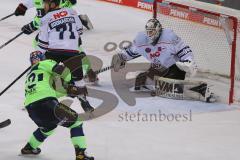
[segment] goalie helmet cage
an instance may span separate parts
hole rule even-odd
[[[175,3],[164,0],[154,0],[153,7],[153,17],[158,19],[163,26],[164,27],[173,29],[192,49],[194,54],[194,58],[199,68],[199,71],[205,73],[215,75],[219,75],[228,79],[229,87],[228,85],[229,93],[226,97],[226,101],[230,104],[234,102],[239,103],[240,97],[236,98],[235,97],[234,91],[236,91],[235,84],[238,79],[238,83],[240,79],[239,57],[240,59],[239,53],[236,53],[237,42],[240,38],[237,38],[238,23],[238,19],[236,17],[218,13],[211,11],[206,10]]]

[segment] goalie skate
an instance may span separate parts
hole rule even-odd
[[[217,101],[217,98],[215,94],[214,96],[214,93],[210,90],[212,90],[209,86],[209,84],[206,89],[205,97],[204,97],[206,102],[209,103],[213,103]]]
[[[137,86],[130,88],[130,91],[133,92],[149,92],[149,93],[153,91],[154,91],[154,89],[152,85],[140,85],[142,86]]]

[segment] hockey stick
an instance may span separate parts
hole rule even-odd
[[[10,84],[0,93],[0,96],[3,94],[14,84],[27,72],[31,69],[31,66],[29,67],[22,73]]]
[[[104,72],[113,68],[113,66],[107,66],[109,67],[105,67],[99,70],[95,71],[96,75],[97,74]],[[84,78],[87,78],[88,76],[89,75],[84,75],[83,79]]]
[[[0,19],[0,21],[2,21],[16,14],[14,13],[11,14]]]
[[[11,124],[11,120],[9,119],[6,120],[2,122],[0,122],[0,129],[6,127]]]
[[[21,32],[14,37],[2,45],[0,46],[0,50],[1,49],[10,43],[17,38],[23,34],[23,32]]]
[[[113,68],[115,66],[112,65],[110,66],[108,66],[94,72],[97,74],[104,72]],[[88,75],[84,75],[83,78],[87,78]],[[140,57],[140,55],[132,59],[131,60],[135,59],[139,57]],[[128,61],[130,61],[129,59]]]

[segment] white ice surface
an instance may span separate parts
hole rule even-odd
[[[240,111],[238,106],[229,106],[225,104],[209,104],[201,102],[170,100],[156,97],[142,98],[138,98],[136,106],[130,107],[119,98],[119,104],[115,110],[100,118],[85,123],[84,128],[88,143],[88,152],[96,157],[97,160],[158,160],[162,159],[167,160],[239,160],[240,138]],[[35,124],[31,121],[26,112],[21,110],[24,96],[24,77],[5,93],[0,98],[0,121],[10,117],[13,124],[6,128],[0,130],[0,160],[21,160],[25,159],[48,160],[65,160],[74,159],[74,151],[70,141],[68,129],[59,127],[54,135],[48,138],[42,146],[42,154],[35,158],[26,158],[18,156],[20,149],[24,146],[32,132],[36,129]],[[104,61],[104,66],[109,65],[111,57],[114,53],[106,53],[103,49],[104,44],[111,41],[118,43],[122,40],[131,40],[138,31],[142,30],[147,19],[151,17],[150,12],[140,10],[93,0],[80,0],[77,9],[82,13],[87,13],[92,21],[95,28],[93,31],[86,31],[83,37],[84,47],[88,54],[96,56]],[[28,55],[33,50],[31,45],[34,35],[28,36],[23,35],[2,49],[0,51],[0,65],[1,81],[0,86],[1,90],[23,71],[29,66]],[[184,122],[171,122],[165,121],[149,122],[133,122],[128,119],[128,121],[122,122],[121,116],[127,112],[130,114],[139,112],[149,114],[154,113],[158,113],[158,109],[167,114],[187,113],[191,110],[193,114],[192,121]],[[12,17],[4,21],[0,22],[0,44],[2,44],[20,32],[22,25],[29,22],[33,16],[35,10],[31,10],[25,17]],[[117,96],[112,84],[109,71],[103,73],[99,76],[101,87],[97,87],[98,90],[103,90],[112,93]],[[0,7],[0,17],[6,16],[12,12],[18,4],[18,0],[7,0]],[[90,102],[95,105],[99,105],[100,101],[90,97]],[[80,110],[77,102],[75,102],[73,108]]]

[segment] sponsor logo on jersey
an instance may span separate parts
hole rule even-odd
[[[151,59],[155,58],[160,56],[161,52],[164,48],[160,47],[158,47],[158,51],[154,52],[151,52],[151,48],[147,48],[146,47],[145,52],[148,53]]]
[[[158,52],[151,53],[149,54],[151,59],[161,56],[159,55],[161,54],[160,51],[156,51]]]
[[[49,24],[50,29],[52,29],[60,25],[68,23],[75,23],[75,21],[74,17],[66,17],[52,22]]]
[[[68,13],[67,11],[63,11],[53,14],[54,19],[57,19],[65,17],[69,14]]]

